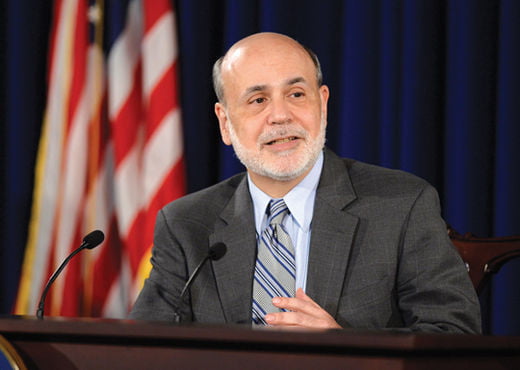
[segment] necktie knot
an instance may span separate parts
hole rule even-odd
[[[284,218],[289,212],[288,208],[283,199],[274,199],[270,201],[268,208],[268,223],[271,225],[277,225],[281,224]]]

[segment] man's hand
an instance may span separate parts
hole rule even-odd
[[[273,305],[279,308],[284,308],[291,312],[270,313],[265,316],[267,323],[273,326],[287,326],[311,328],[319,328],[324,329],[341,328],[331,315],[330,315],[308,296],[304,292],[300,287],[296,292],[295,298],[278,297],[272,298]]]

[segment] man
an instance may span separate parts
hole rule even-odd
[[[216,323],[248,323],[316,328],[352,327],[372,329],[397,328],[414,331],[479,333],[480,329],[479,303],[461,260],[448,238],[445,225],[440,216],[437,194],[426,182],[403,172],[385,169],[338,157],[324,147],[329,89],[322,83],[319,63],[314,54],[289,37],[272,33],[259,33],[237,42],[214,66],[214,83],[219,102],[214,105],[224,143],[231,146],[248,171],[202,191],[189,195],[166,206],[158,215],[152,261],[153,269],[131,313],[137,319],[174,321],[178,314],[185,321]],[[185,298],[180,300],[180,292],[197,264],[207,255],[209,246],[222,241],[228,248],[224,257],[205,266]],[[269,254],[269,245],[277,245],[287,252],[287,267],[277,257]],[[281,225],[273,221],[272,200],[284,210]],[[280,296],[266,292],[271,284],[280,286]],[[264,265],[268,266],[264,275],[260,272]]]

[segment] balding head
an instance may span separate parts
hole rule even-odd
[[[290,53],[303,53],[314,66],[317,87],[322,85],[322,73],[320,64],[318,58],[314,52],[288,36],[276,33],[269,33],[267,32],[254,34],[238,41],[227,51],[227,53],[216,61],[213,67],[213,86],[218,99],[221,103],[225,103],[224,85],[223,76],[223,70],[231,71],[234,63],[238,62],[242,58],[256,54],[270,54],[279,53],[283,54]]]

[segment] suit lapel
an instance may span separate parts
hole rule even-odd
[[[312,226],[306,293],[322,307],[332,315],[336,314],[348,263],[350,252],[359,218],[350,214],[344,210],[346,206],[356,199],[354,190],[344,162],[331,152],[326,149],[324,165],[317,191]]]
[[[251,315],[252,283],[256,252],[256,236],[253,207],[248,188],[246,177],[244,177],[228,204],[224,209],[215,225],[215,232],[211,234],[209,240],[211,245],[218,242],[223,242],[227,247],[226,255],[218,261],[212,262],[221,304],[227,322],[234,323],[251,323]]]

